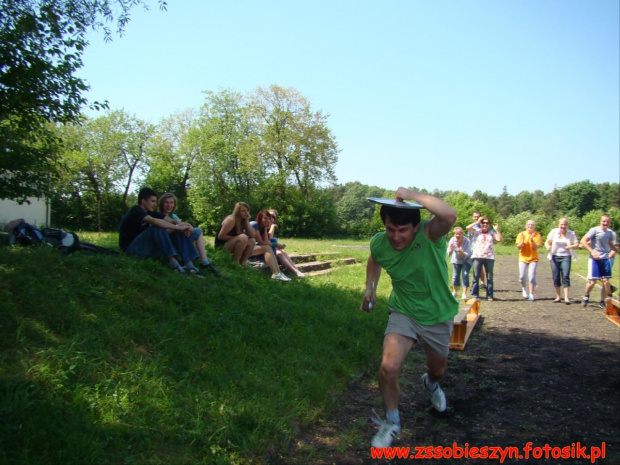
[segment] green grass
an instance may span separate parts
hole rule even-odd
[[[368,241],[284,239],[289,254],[317,252],[328,254],[336,252],[359,259],[361,264],[343,267],[325,275],[284,283],[270,280],[266,274],[233,266],[227,253],[210,251],[210,255],[226,277],[222,279],[175,275],[161,262],[117,256],[62,255],[49,247],[0,247],[0,452],[0,464],[44,463],[49,464],[233,464],[262,463],[264,458],[284,450],[298,430],[326,417],[349,381],[378,367],[386,315],[382,310],[368,315],[358,310],[364,286]],[[116,249],[117,234],[79,234],[82,240]],[[387,308],[390,281],[384,277],[378,288],[379,308]],[[501,245],[497,253],[515,253],[513,248]],[[576,271],[586,263],[585,254],[575,265]]]
[[[20,248],[0,247],[0,418],[0,463],[96,463],[101,464],[256,463],[268,454],[285,448],[294,432],[325,415],[349,381],[377,364],[385,317],[382,313],[364,314],[358,310],[364,283],[364,266],[350,266],[323,276],[283,283],[270,280],[266,274],[233,266],[227,254],[209,253],[226,277],[222,279],[175,275],[161,262],[117,256],[62,255],[46,247]],[[288,250],[335,252],[332,241],[286,241]],[[83,240],[115,248],[116,235],[79,234]],[[368,250],[353,249],[360,259],[366,259]],[[384,286],[381,297],[386,300],[389,290]],[[367,245],[367,241],[357,241],[355,245]]]

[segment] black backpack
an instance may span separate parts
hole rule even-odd
[[[43,237],[43,242],[54,247],[59,249],[61,253],[68,254],[72,253],[77,250],[80,250],[81,243],[77,235],[73,232],[66,232],[59,229],[49,228],[45,228],[40,231]]]
[[[11,244],[15,243],[19,244],[23,246],[28,246],[43,243],[43,236],[40,230],[25,222],[21,222],[14,228],[9,240]]]
[[[75,232],[67,232],[60,229],[50,228],[45,228],[40,230],[29,224],[23,221],[13,228],[9,241],[12,244],[16,243],[25,246],[29,246],[39,244],[47,245],[56,248],[63,254],[70,254],[78,250],[90,254],[95,254],[118,255],[117,251],[81,241]]]

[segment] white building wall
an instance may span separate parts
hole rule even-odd
[[[39,228],[49,226],[50,220],[50,209],[45,200],[36,198],[30,198],[30,204],[25,203],[21,205],[14,201],[8,200],[0,200],[0,225],[4,226],[7,223],[15,219],[24,218],[26,222]]]

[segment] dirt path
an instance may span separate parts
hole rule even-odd
[[[421,389],[420,377],[424,372],[421,351],[413,351],[401,376],[403,433],[393,446],[411,447],[450,446],[455,443],[462,447],[517,447],[520,454],[529,441],[533,447],[570,447],[564,452],[578,451],[572,444],[586,446],[588,454],[591,446],[601,447],[604,442],[606,458],[594,461],[600,464],[620,465],[620,328],[606,319],[594,304],[584,309],[579,302],[568,305],[552,303],[555,296],[547,261],[542,262],[538,274],[537,301],[529,302],[522,298],[517,278],[517,259],[513,256],[501,256],[496,263],[495,292],[496,302],[483,301],[481,307],[482,317],[463,352],[451,352],[447,374],[442,383],[448,402],[448,410],[440,415],[431,408],[428,396]],[[397,464],[414,463],[412,459],[381,460],[371,457],[369,443],[377,428],[369,420],[372,409],[382,414],[382,405],[375,376],[369,376],[351,384],[339,404],[339,408],[330,419],[297,437],[283,456],[270,458],[268,463],[304,464]],[[419,460],[423,464],[480,464],[489,463],[584,464],[592,461],[585,458],[532,458],[528,460],[447,458]],[[579,276],[572,276],[572,298],[581,298],[585,283]]]

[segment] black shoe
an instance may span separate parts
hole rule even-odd
[[[207,271],[213,274],[218,277],[222,277],[221,273],[214,267],[212,263],[208,263],[210,264],[201,265],[201,268],[203,268],[203,270]]]
[[[598,305],[600,307],[598,308],[605,309],[606,307],[606,305],[604,301],[600,301]]]
[[[190,267],[186,267],[185,269],[187,273],[199,278],[204,278],[204,277],[200,271],[200,270],[194,267],[188,268]]]

